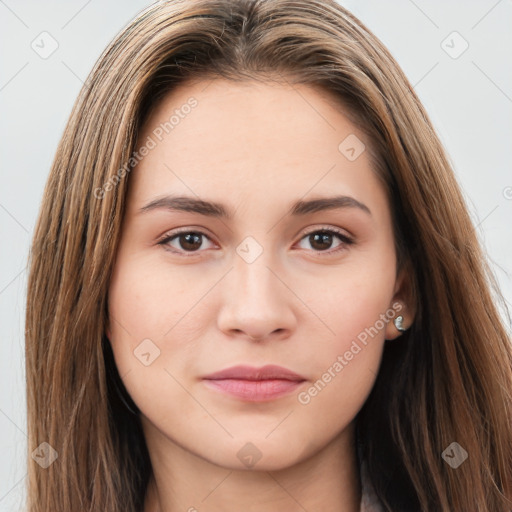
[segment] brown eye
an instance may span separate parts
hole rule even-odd
[[[204,241],[203,238],[209,239],[204,233],[195,231],[183,231],[167,236],[158,243],[166,247],[170,250],[177,253],[184,252],[192,253],[199,252]]]
[[[348,245],[352,244],[353,240],[345,234],[340,231],[332,229],[322,229],[307,233],[301,240],[306,240],[309,242],[310,246],[314,252],[328,252],[332,254],[344,249]],[[329,250],[331,249],[336,238],[340,241],[338,244],[334,246],[334,250]]]
[[[179,240],[179,245],[184,249],[193,251],[199,249],[202,243],[201,236],[203,235],[193,232],[188,233],[177,235],[177,239]]]
[[[333,242],[333,235],[327,232],[320,232],[309,235],[309,240],[313,248],[321,251],[329,249]]]

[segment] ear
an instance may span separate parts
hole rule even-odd
[[[414,320],[416,312],[416,298],[414,288],[413,272],[412,265],[408,261],[399,272],[396,280],[393,298],[390,305],[390,309],[395,313],[390,319],[386,326],[385,335],[385,340],[393,340],[404,334],[395,327],[394,320],[400,315],[403,319],[402,324],[404,328],[409,329]]]

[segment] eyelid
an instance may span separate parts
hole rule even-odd
[[[347,231],[337,227],[328,225],[322,226],[315,226],[309,230],[305,231],[302,235],[301,239],[306,236],[313,233],[317,232],[328,231],[333,232],[348,240],[354,241],[354,237],[347,232]]]
[[[167,250],[176,254],[187,256],[193,256],[199,254],[203,251],[188,252],[184,251],[178,251],[173,248],[168,250],[165,246],[170,240],[174,239],[181,234],[193,233],[198,234],[208,239],[213,243],[212,237],[205,232],[205,228],[195,228],[192,226],[188,226],[183,228],[177,228],[166,232],[162,235],[157,238],[156,243],[158,245],[162,245]]]
[[[303,232],[299,239],[299,243],[305,238],[313,233],[324,232],[334,233],[341,241],[340,245],[333,249],[329,249],[324,251],[319,251],[309,250],[308,252],[313,254],[313,257],[324,258],[334,257],[339,256],[341,252],[347,250],[347,246],[354,244],[356,240],[354,236],[342,229],[334,226],[325,225],[323,226],[316,226],[305,232]]]

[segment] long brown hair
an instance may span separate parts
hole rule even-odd
[[[125,392],[104,332],[108,322],[107,292],[120,233],[132,153],[145,118],[162,96],[187,80],[220,77],[231,80],[279,80],[292,84],[308,84],[329,92],[368,136],[376,172],[382,177],[391,205],[400,265],[411,266],[416,315],[412,328],[396,341],[386,343],[377,383],[356,419],[357,437],[375,491],[388,511],[503,511],[512,509],[512,348],[496,304],[500,296],[481,249],[447,156],[418,97],[388,50],[360,21],[333,0],[179,0],[156,3],[138,15],[112,42],[95,65],[76,102],[58,148],[47,183],[31,249],[26,318],[26,369],[29,452],[45,441],[58,452],[58,459],[45,470],[28,457],[28,512],[141,512],[151,466],[138,416],[130,415],[116,389]],[[444,460],[441,453],[455,441],[469,454],[456,470]]]

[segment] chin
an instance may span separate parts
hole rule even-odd
[[[269,471],[279,471],[290,467],[300,462],[304,458],[306,458],[313,453],[306,453],[303,448],[304,443],[290,443],[290,440],[276,439],[274,440],[264,439],[268,432],[260,437],[253,434],[247,436],[246,441],[238,441],[243,437],[238,437],[226,446],[212,454],[212,458],[208,458],[212,463],[230,470]],[[312,451],[312,448],[307,451]]]

